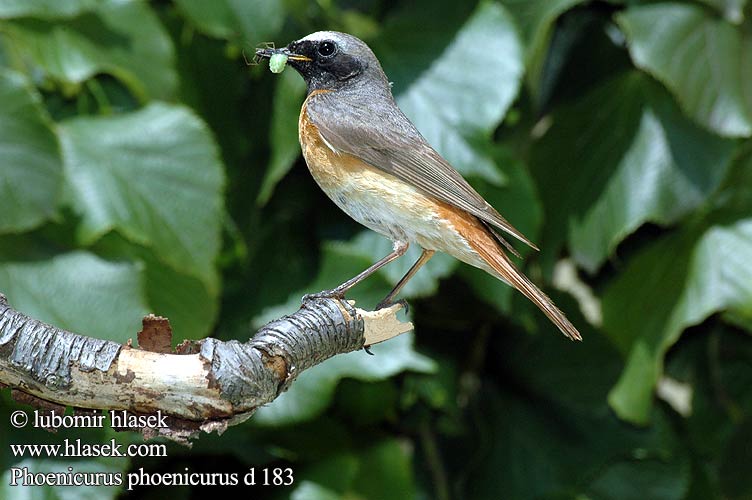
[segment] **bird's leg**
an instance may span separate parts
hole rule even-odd
[[[395,241],[393,247],[393,251],[354,277],[341,284],[333,289],[307,295],[303,298],[304,301],[308,299],[317,298],[337,298],[342,299],[347,291],[371,275],[384,266],[405,254],[409,247],[409,243],[405,241]]]
[[[389,293],[376,307],[377,310],[391,306],[393,303],[394,298],[401,290],[404,286],[427,261],[434,255],[435,251],[424,249],[421,255],[419,258]],[[403,301],[398,301],[402,303],[404,308],[407,310],[407,304]]]

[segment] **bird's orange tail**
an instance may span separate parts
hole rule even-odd
[[[543,292],[528,278],[522,272],[518,270],[492,237],[488,234],[488,237],[477,238],[466,238],[469,244],[494,271],[505,281],[513,286],[539,307],[554,324],[570,339],[581,341],[582,337],[576,328],[566,317],[562,311],[558,309],[549,297]]]

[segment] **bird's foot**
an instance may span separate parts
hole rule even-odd
[[[376,305],[375,310],[379,310],[390,307],[397,304],[401,306],[404,310],[406,315],[409,311],[409,306],[408,302],[404,299],[393,301],[387,297]]]
[[[307,302],[318,299],[331,299],[339,301],[342,308],[353,318],[357,317],[357,311],[353,304],[345,298],[346,290],[343,290],[339,288],[303,295],[302,300],[303,308]]]
[[[319,292],[304,295],[301,302],[306,302],[311,300],[320,299],[332,299],[345,300],[345,292],[336,288],[334,289],[321,291]]]
[[[371,346],[369,345],[364,345],[363,348],[364,351],[368,354],[372,356],[374,356],[374,353],[370,350]]]

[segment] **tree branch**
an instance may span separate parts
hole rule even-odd
[[[185,442],[202,430],[223,432],[227,427],[244,421],[260,406],[269,403],[286,390],[301,372],[338,354],[350,352],[388,339],[412,329],[412,324],[400,322],[396,317],[400,305],[373,312],[356,309],[352,303],[331,299],[306,299],[298,312],[274,321],[261,328],[248,342],[220,341],[212,338],[180,344],[177,354],[151,351],[92,338],[62,330],[26,316],[10,307],[4,295],[0,294],[0,382],[44,401],[81,408],[107,410],[126,410],[133,413],[150,414],[160,411],[169,417],[169,427],[160,429],[138,429],[147,437],[161,435]],[[171,344],[169,327],[163,319],[151,316],[144,319],[144,329],[139,335],[139,344],[148,347]]]

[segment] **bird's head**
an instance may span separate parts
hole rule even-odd
[[[389,84],[378,60],[369,47],[363,41],[349,34],[331,31],[318,31],[299,40],[289,43],[287,47],[276,49],[258,49],[256,55],[268,58],[275,54],[287,55],[287,63],[302,75],[308,86],[308,93],[317,90],[337,90],[348,87],[367,86],[374,90],[389,91]]]

